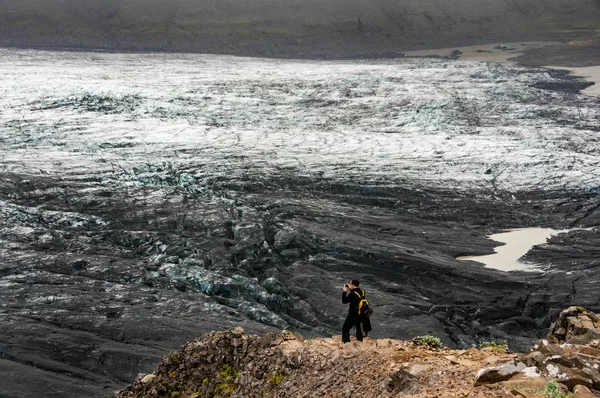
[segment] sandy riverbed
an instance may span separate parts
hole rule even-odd
[[[462,60],[499,63],[507,65],[513,65],[517,64],[509,59],[513,58],[524,54],[524,50],[539,47],[549,43],[539,42],[518,42],[514,43],[495,43],[480,45],[445,48],[425,50],[419,50],[406,52],[406,56],[420,56],[418,57],[434,56],[438,57],[445,56],[449,56],[453,51],[458,50],[462,52],[460,59]]]
[[[585,80],[594,82],[595,84],[581,91],[584,94],[592,96],[600,96],[600,65],[595,66],[583,67],[571,67],[551,66],[547,66],[548,68],[555,69],[565,69],[569,71],[571,75],[576,76],[583,77]]]
[[[492,62],[510,66],[518,64],[513,59],[517,57],[523,55],[526,50],[557,44],[554,42],[548,42],[532,41],[530,42],[496,43],[481,45],[412,51],[406,52],[406,56],[416,56],[420,57],[433,56],[449,56],[453,51],[458,50],[462,52],[460,59],[469,61]],[[600,96],[600,65],[580,67],[550,65],[544,67],[555,69],[561,69],[568,70],[571,75],[581,77],[588,81],[596,83],[581,92],[591,96]]]

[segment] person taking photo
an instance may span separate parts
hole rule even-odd
[[[356,339],[359,341],[363,341],[363,339],[371,329],[369,318],[359,313],[361,312],[363,304],[368,306],[365,291],[359,287],[359,280],[354,279],[348,284],[344,285],[342,296],[342,303],[345,304],[349,303],[349,309],[348,314],[342,328],[342,343],[350,342],[350,331],[353,327],[356,328]]]

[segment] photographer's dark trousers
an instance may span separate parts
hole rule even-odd
[[[363,337],[362,328],[360,323],[362,318],[358,315],[348,314],[346,319],[343,325],[342,332],[342,342],[350,342],[350,331],[354,326],[356,329],[356,337],[358,341],[362,341]]]

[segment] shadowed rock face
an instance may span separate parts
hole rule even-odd
[[[98,48],[124,50],[183,51],[276,57],[317,57],[332,58],[382,55],[410,49],[472,44],[485,42],[557,38],[566,39],[565,32],[572,37],[595,36],[600,7],[597,1],[585,0],[562,1],[558,0],[540,1],[454,0],[450,3],[443,0],[363,0],[257,1],[229,0],[225,1],[157,0],[94,1],[90,0],[3,0],[0,4],[0,45],[75,48]]]

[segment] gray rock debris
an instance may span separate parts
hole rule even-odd
[[[600,331],[600,318],[595,314],[581,307],[570,307],[560,313],[556,322],[552,324],[547,339],[538,341],[528,353],[521,355],[519,362],[508,363],[501,366],[484,369],[478,372],[475,385],[491,384],[509,380],[541,378],[547,380],[556,380],[571,392],[575,392],[579,396],[594,396],[590,390],[600,390],[600,348],[599,341],[596,337]]]

